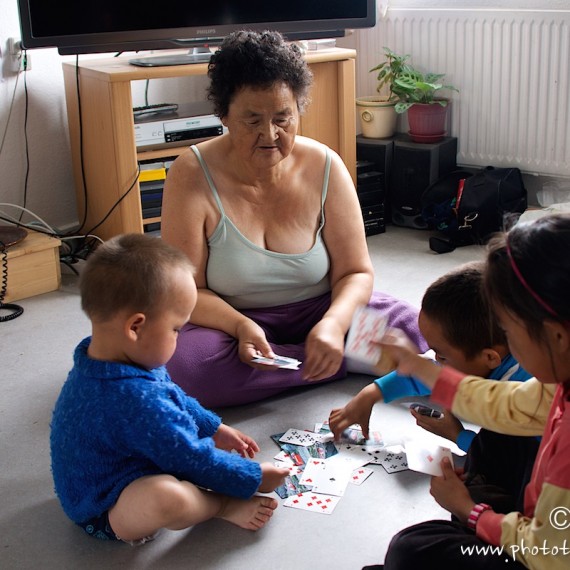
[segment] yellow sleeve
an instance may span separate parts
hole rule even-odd
[[[503,552],[526,566],[531,570],[567,570],[570,566],[570,499],[570,490],[544,482],[535,510],[534,516],[531,520],[519,513],[514,512],[504,516],[501,527],[501,543],[504,547]]]
[[[533,378],[525,382],[507,381],[503,382],[493,381],[476,377],[465,377],[458,387],[453,400],[452,410],[454,414],[492,431],[506,434],[523,436],[542,435],[557,385],[553,384],[544,384]]]

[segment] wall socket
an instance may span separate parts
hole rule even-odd
[[[22,50],[21,43],[21,39],[10,37],[7,42],[7,52],[6,57],[10,59],[10,65],[12,72],[17,73],[24,71],[29,71],[31,68],[31,62],[30,57],[26,50]]]

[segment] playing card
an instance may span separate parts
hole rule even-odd
[[[296,445],[307,446],[311,445],[315,443],[314,433],[304,430],[293,428],[291,428],[284,433],[279,439],[280,442],[292,444]]]
[[[346,444],[338,444],[339,453],[349,453],[354,457],[358,457],[361,461],[361,466],[369,463],[374,464],[381,464],[382,460],[381,449],[373,449],[369,450],[366,446],[362,445]]]
[[[380,450],[379,456],[380,463],[387,473],[393,473],[403,471],[409,469],[407,462],[406,454],[402,446],[396,445]]]
[[[359,307],[355,313],[347,337],[345,349],[345,354],[357,360],[371,364],[375,364],[379,361],[382,354],[381,348],[377,345],[372,343],[372,341],[379,341],[384,334],[387,325],[387,321],[386,317],[374,309],[367,307]]]
[[[369,436],[367,440],[365,440],[364,445],[368,451],[376,450],[385,446],[382,435],[379,431],[369,431]]]
[[[418,441],[408,440],[405,445],[405,449],[407,458],[407,462],[410,469],[431,475],[438,476],[442,476],[442,472],[440,464],[443,457],[448,457],[453,466],[452,455],[450,449],[427,441]]]
[[[275,491],[281,499],[285,499],[290,496],[305,492],[310,491],[310,488],[301,484],[299,480],[299,475],[298,475],[292,473],[288,476],[286,476],[283,484],[275,489]]]
[[[312,445],[311,445],[301,449],[305,449],[311,457],[325,459],[337,454],[337,449],[332,441],[327,441],[323,442],[317,441]]]
[[[350,475],[349,482],[356,485],[360,485],[373,473],[372,469],[365,467],[360,467],[354,470]]]
[[[331,514],[340,500],[340,497],[309,492],[305,492],[289,497],[284,501],[283,506],[300,509],[323,514]]]
[[[339,439],[340,444],[341,443],[351,444],[365,447],[367,451],[374,451],[385,446],[384,445],[382,435],[379,431],[369,431],[369,439],[365,439],[362,433],[360,426],[356,425],[356,427],[353,425],[343,431]]]
[[[312,487],[319,471],[322,471],[325,467],[325,460],[321,459],[311,458],[306,464],[302,474],[300,478],[300,483],[308,486]]]
[[[349,481],[351,474],[353,470],[350,464],[343,462],[325,460],[323,468],[317,470],[313,478],[312,491],[317,493],[328,494],[338,496],[343,496]]]
[[[334,456],[328,459],[329,463],[334,461],[343,462],[346,464],[350,464],[350,468],[353,470],[359,467],[366,465],[369,461],[368,455],[364,456],[360,447],[349,444],[338,444],[338,453]]]
[[[343,431],[339,439],[339,443],[346,443],[351,444],[360,445],[364,444],[365,440],[361,429],[356,429],[349,427]]]
[[[252,359],[252,362],[275,366],[279,368],[289,369],[293,369],[298,370],[301,363],[302,362],[294,358],[287,357],[276,355],[274,359],[261,356],[257,356]]]
[[[302,446],[291,445],[287,444],[283,444],[283,448],[289,455],[294,464],[298,466],[304,466],[310,455],[306,452],[306,448]]]
[[[303,473],[303,466],[298,466],[291,464],[285,463],[281,461],[277,461],[273,463],[277,467],[281,468],[285,468],[289,470],[289,475],[294,475],[298,477]]]
[[[291,455],[288,453],[282,450],[276,455],[274,457],[277,461],[286,463],[290,465],[294,465],[294,461],[291,459]]]

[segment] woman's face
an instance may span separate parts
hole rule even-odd
[[[228,129],[235,148],[243,158],[257,167],[269,167],[273,166],[285,158],[291,153],[298,128],[299,116],[296,99],[290,88],[285,83],[277,83],[266,89],[260,89],[249,87],[245,87],[238,91],[230,104],[227,116],[222,118],[222,122]]]

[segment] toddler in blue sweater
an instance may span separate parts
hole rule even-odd
[[[116,539],[135,544],[154,536],[159,529],[183,529],[218,516],[245,529],[258,530],[269,520],[277,506],[275,499],[254,494],[272,491],[283,482],[287,470],[251,460],[260,449],[252,438],[222,423],[217,415],[207,410],[172,382],[164,366],[174,352],[178,331],[188,320],[198,298],[192,265],[183,253],[154,237],[127,233],[106,242],[88,259],[80,280],[82,307],[92,322],[92,335],[81,342],[75,350],[73,367],[56,402],[51,425],[51,460],[56,493],[66,514],[91,535],[104,539]]]
[[[526,381],[531,377],[510,354],[504,333],[492,315],[482,291],[484,262],[471,262],[463,265],[443,275],[428,287],[424,295],[419,316],[419,328],[426,341],[435,354],[435,359],[462,372],[494,380]],[[460,420],[447,411],[439,418],[423,415],[411,409],[418,425],[429,431],[453,441],[468,454],[465,465],[466,481],[473,495],[483,496],[487,502],[492,501],[497,512],[509,512],[522,504],[525,486],[529,479],[539,443],[538,438],[507,436],[482,429],[479,433],[465,429]],[[379,378],[359,392],[344,408],[332,410],[329,420],[331,429],[337,438],[351,423],[359,423],[362,427],[364,435],[368,436],[370,414],[375,403],[383,401],[388,403],[399,398],[430,395],[430,390],[417,379],[392,373]]]

